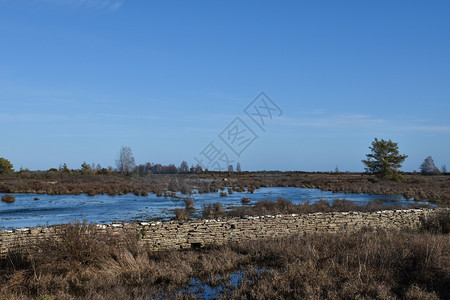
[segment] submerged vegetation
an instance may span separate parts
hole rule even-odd
[[[442,233],[450,221],[448,212],[444,223],[424,224],[423,228],[416,231],[390,232],[362,231],[356,234],[319,234],[247,241],[199,249],[151,252],[139,243],[137,236],[96,231],[94,225],[80,224],[68,224],[60,237],[36,241],[33,245],[10,252],[7,258],[0,261],[0,299],[150,299],[170,298],[191,299],[202,297],[197,288],[190,286],[194,281],[213,288],[220,293],[216,298],[241,299],[392,299],[448,299],[450,295],[450,261],[449,257],[450,235]],[[235,273],[242,274],[236,279]]]

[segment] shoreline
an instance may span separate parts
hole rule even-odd
[[[446,175],[426,176],[415,174],[406,174],[403,181],[398,182],[390,181],[382,181],[371,175],[363,173],[356,174],[337,173],[263,172],[224,173],[220,172],[214,172],[199,174],[154,174],[143,176],[136,176],[53,173],[45,172],[30,174],[18,174],[0,176],[0,193],[7,194],[22,194],[27,193],[55,195],[77,195],[81,194],[94,195],[100,194],[115,195],[131,194],[140,195],[147,195],[151,193],[161,197],[168,193],[177,192],[188,194],[195,188],[200,193],[218,192],[230,187],[237,191],[247,191],[251,192],[260,187],[290,187],[313,188],[325,191],[349,193],[359,193],[388,195],[402,195],[408,199],[413,198],[418,201],[426,199],[430,202],[445,205],[450,205],[450,176]]]

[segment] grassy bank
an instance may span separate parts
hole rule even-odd
[[[449,215],[432,217],[423,229],[412,232],[360,232],[356,234],[311,235],[241,242],[195,250],[179,251],[151,252],[140,245],[137,237],[123,234],[113,235],[96,231],[93,226],[82,224],[67,225],[63,235],[58,239],[52,238],[37,242],[30,247],[12,253],[1,262],[0,299],[95,299],[146,299],[150,297],[195,299],[197,295],[188,292],[189,283],[194,278],[212,287],[222,287],[222,297],[234,299],[262,299],[352,299],[356,298],[375,299],[448,299],[450,295],[450,237],[448,231]],[[231,273],[243,271],[241,280],[235,284],[229,281]]]

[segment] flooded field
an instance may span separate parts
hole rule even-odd
[[[174,216],[173,209],[184,207],[183,197],[188,197],[193,199],[195,203],[195,210],[200,211],[203,204],[221,202],[225,209],[241,205],[242,197],[250,198],[251,203],[263,200],[275,200],[279,197],[285,198],[296,204],[308,201],[312,203],[321,199],[331,201],[344,198],[355,202],[359,204],[363,204],[376,199],[382,199],[389,203],[393,202],[407,204],[412,202],[400,195],[392,196],[361,194],[335,193],[321,190],[290,187],[266,187],[258,189],[253,193],[243,192],[235,192],[224,197],[218,193],[196,194],[188,196],[179,194],[175,197],[158,197],[152,193],[147,196],[137,196],[133,194],[111,196],[107,195],[101,195],[89,196],[85,194],[77,195],[54,195],[16,194],[16,202],[10,203],[0,202],[0,230],[66,223],[75,220],[86,220],[90,222],[101,223],[141,221],[146,221],[150,219],[158,219],[167,220]]]

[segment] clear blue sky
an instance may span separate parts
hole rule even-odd
[[[194,158],[212,141],[247,170],[288,170],[329,171],[338,166],[340,170],[363,171],[362,161],[374,137],[389,139],[399,143],[400,151],[409,155],[402,170],[416,171],[425,157],[431,155],[438,167],[450,163],[450,1],[196,1],[98,0],[0,0],[0,157],[9,158],[16,168],[47,169],[65,162],[72,168],[78,168],[83,161],[112,165],[121,145],[132,147],[137,162],[172,163],[179,165],[183,159],[194,164]],[[237,158],[218,136],[235,117],[240,117],[259,137]],[[250,120],[243,110],[263,90],[284,112],[268,122],[265,133]]]

